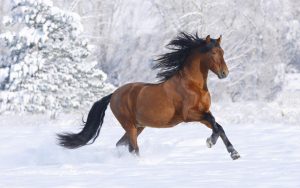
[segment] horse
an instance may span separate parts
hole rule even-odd
[[[98,136],[103,123],[106,107],[110,104],[111,111],[124,129],[125,133],[116,144],[116,146],[128,146],[129,151],[139,157],[139,150],[137,138],[146,127],[159,128],[166,128],[175,126],[183,122],[200,122],[212,130],[211,136],[207,138],[206,143],[209,148],[216,144],[218,138],[221,137],[230,155],[233,160],[240,158],[239,154],[235,149],[227,137],[223,128],[215,119],[210,110],[211,102],[211,97],[207,85],[208,72],[211,71],[221,79],[226,78],[229,73],[227,66],[224,59],[224,52],[220,45],[222,36],[217,39],[210,38],[210,34],[205,38],[199,38],[198,34],[192,34],[181,32],[167,44],[168,52],[159,56],[155,60],[157,63],[151,68],[159,70],[157,76],[161,80],[156,83],[129,83],[118,88],[112,93],[104,97],[100,100],[94,103],[89,113],[83,129],[78,134],[68,133],[58,134],[59,144],[65,148],[74,149],[88,144],[92,144]]]

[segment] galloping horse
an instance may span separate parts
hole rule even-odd
[[[208,71],[210,70],[214,73],[221,79],[226,78],[229,72],[223,57],[224,51],[220,46],[221,40],[221,36],[217,39],[212,39],[209,35],[204,39],[199,38],[197,34],[193,35],[182,32],[167,45],[170,52],[160,56],[156,59],[157,63],[153,68],[161,70],[156,76],[162,80],[157,84],[143,83],[129,83],[119,88],[109,95],[94,103],[89,113],[83,130],[77,134],[60,134],[58,135],[61,146],[72,149],[87,145],[91,139],[93,143],[98,136],[102,125],[106,109],[109,103],[113,113],[126,132],[116,145],[127,145],[130,152],[139,155],[139,149],[137,141],[137,137],[146,127],[163,128],[172,127],[182,122],[199,122],[205,125],[212,130],[212,135],[206,141],[208,148],[212,147],[220,136],[232,158],[237,160],[240,156],[228,139],[221,125],[215,121],[214,117],[210,111],[211,99],[207,84]]]

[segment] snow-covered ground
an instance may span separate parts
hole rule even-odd
[[[205,140],[212,133],[209,129],[197,123],[182,124],[174,128],[164,129],[156,129],[146,128],[139,138],[141,157],[137,158],[127,153],[127,148],[116,148],[115,144],[122,135],[123,131],[111,114],[109,109],[100,135],[94,144],[75,150],[67,150],[56,145],[55,133],[66,131],[79,131],[81,114],[61,115],[55,120],[49,120],[48,116],[5,115],[0,117],[0,187],[111,187],[208,187],[283,187],[300,187],[300,132],[299,125],[284,123],[279,123],[260,121],[233,123],[231,124],[224,119],[220,119],[229,138],[241,155],[241,159],[232,161],[221,140],[211,149],[206,147]]]

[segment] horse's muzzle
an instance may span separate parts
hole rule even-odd
[[[227,77],[229,73],[229,71],[220,71],[218,75],[219,80],[220,79],[223,79]]]

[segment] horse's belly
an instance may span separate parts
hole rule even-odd
[[[152,88],[151,92],[150,90],[146,90],[139,95],[136,106],[136,119],[138,123],[139,124],[143,126],[155,127],[159,128],[160,127],[170,127],[174,126],[178,123],[174,121],[175,109],[171,101],[162,93],[158,91],[156,92]]]
[[[162,110],[163,109],[156,108],[149,106],[149,108],[145,109],[137,109],[136,117],[137,123],[144,126],[155,127],[159,128],[160,127],[171,127],[176,125],[177,124],[173,121],[172,120],[174,116],[174,110],[172,109],[166,109],[166,108]]]

